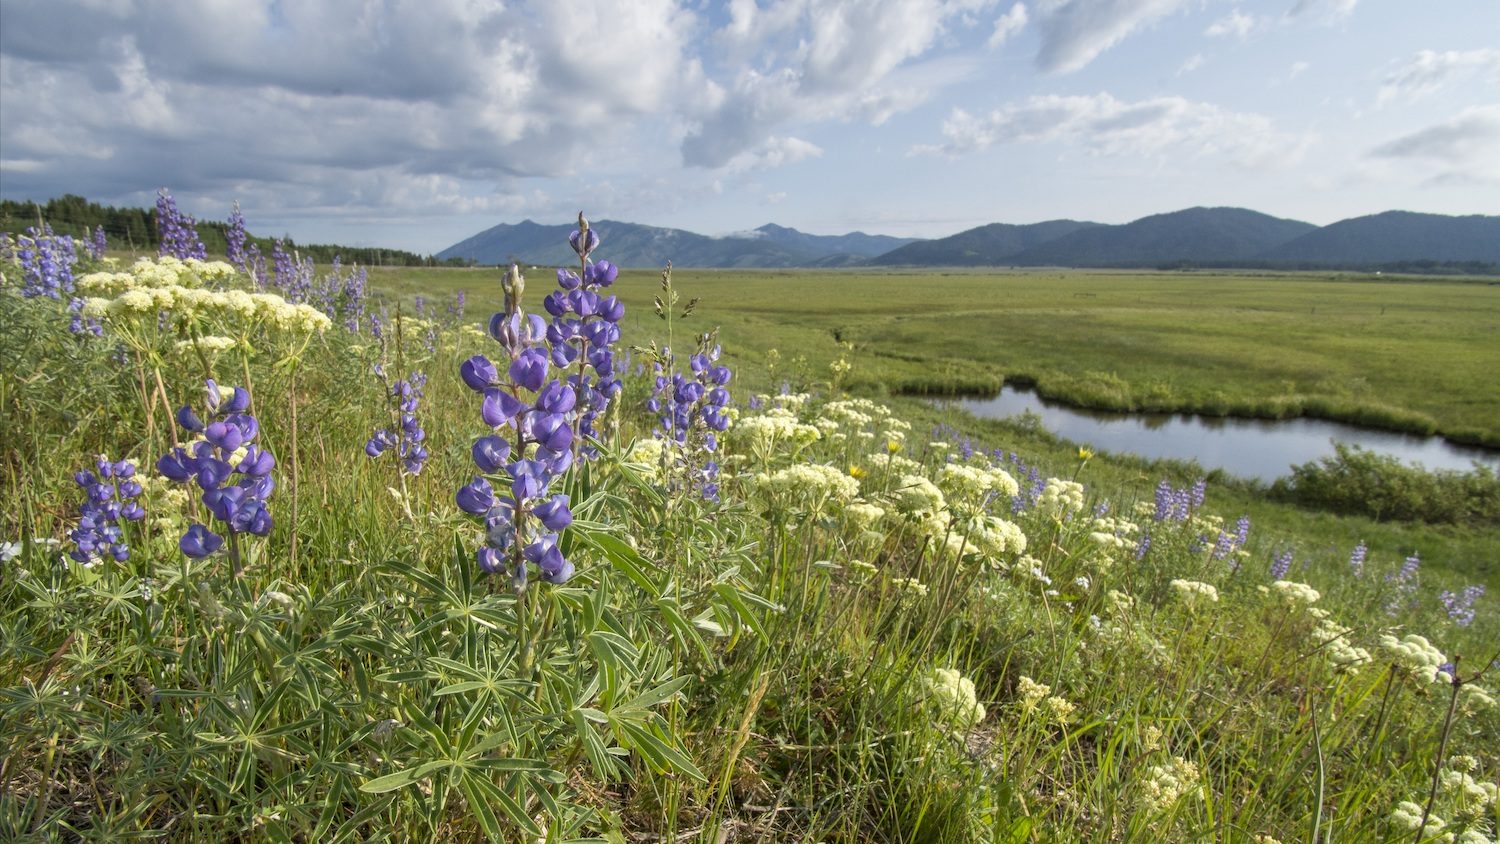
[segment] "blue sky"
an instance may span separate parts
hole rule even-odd
[[[772,221],[822,235],[852,231],[935,238],[981,224],[1067,218],[1115,222],[1196,205],[1235,205],[1320,224],[1395,208],[1450,214],[1500,213],[1500,2],[1475,0],[1420,4],[1390,0],[738,0],[727,2],[548,0],[296,1],[0,0],[0,196],[42,200],[69,192],[112,204],[150,205],[158,187],[169,186],[183,209],[201,218],[224,220],[237,199],[255,233],[433,252],[498,222],[563,222],[577,213],[726,235]]]

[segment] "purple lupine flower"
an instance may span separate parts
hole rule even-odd
[[[1206,493],[1206,478],[1199,478],[1194,483],[1188,493],[1188,499],[1191,509],[1195,509],[1201,507],[1205,501]]]
[[[529,580],[528,565],[535,565],[543,581],[560,585],[570,577],[574,569],[558,548],[556,534],[573,522],[567,494],[548,492],[552,481],[571,464],[570,448],[575,434],[567,415],[576,405],[575,386],[550,376],[549,352],[540,345],[549,336],[546,322],[536,315],[525,315],[519,307],[525,279],[514,265],[506,275],[506,310],[491,317],[490,334],[503,346],[511,361],[503,376],[488,358],[479,354],[463,362],[459,372],[466,385],[484,396],[479,414],[492,431],[474,442],[470,454],[480,471],[510,482],[498,488],[481,475],[459,490],[455,499],[461,509],[484,520],[485,544],[476,554],[476,565],[486,574],[509,574],[514,589],[524,591]]]
[[[592,458],[596,450],[586,441],[600,434],[594,426],[621,388],[616,372],[613,347],[620,337],[618,324],[625,314],[624,304],[615,296],[601,293],[618,278],[618,268],[607,260],[590,261],[588,255],[598,248],[600,239],[580,213],[579,229],[569,238],[580,258],[580,272],[559,268],[556,272],[558,288],[543,298],[543,307],[553,319],[545,330],[552,364],[566,371],[567,382],[575,391],[577,406],[564,412],[575,431],[576,451],[586,459]]]
[[[234,201],[226,232],[226,258],[231,265],[242,271],[247,270],[245,246],[247,237],[245,225],[245,219],[240,209],[239,202]]]
[[[654,364],[660,373],[655,380],[653,394],[646,407],[658,416],[658,425],[654,432],[656,437],[677,445],[672,458],[687,486],[709,501],[718,502],[718,463],[708,457],[717,451],[717,435],[727,429],[730,394],[725,387],[733,375],[727,367],[715,363],[722,352],[711,333],[699,337],[699,351],[689,357],[689,374],[669,370],[675,359],[664,349],[664,359]]]
[[[247,389],[221,386],[209,379],[203,417],[186,406],[175,413],[178,424],[191,433],[201,433],[204,438],[172,449],[157,461],[157,470],[176,483],[194,482],[201,489],[203,503],[227,533],[266,536],[274,524],[266,501],[276,486],[270,473],[276,462],[270,453],[254,442],[260,433],[257,420],[248,414],[251,398]],[[193,524],[178,545],[187,556],[200,557],[213,553],[223,544],[223,538],[203,525]]]
[[[1349,560],[1350,569],[1355,578],[1362,578],[1364,571],[1364,567],[1368,551],[1366,544],[1361,540],[1352,551]]]
[[[261,252],[258,244],[251,242],[246,249],[246,271],[250,277],[255,289],[263,291],[271,282],[266,263],[265,257]]]
[[[1293,560],[1293,550],[1287,549],[1275,557],[1270,568],[1270,574],[1273,580],[1284,580],[1290,570]]]
[[[143,489],[135,478],[135,464],[127,460],[115,462],[102,455],[96,461],[97,473],[85,470],[74,474],[74,482],[85,491],[85,502],[80,506],[78,525],[68,534],[75,546],[68,556],[90,568],[107,555],[119,563],[130,559],[130,550],[123,531],[124,523],[141,521],[147,515],[137,500]]]
[[[1416,592],[1419,587],[1419,574],[1420,560],[1417,554],[1412,554],[1404,560],[1402,567],[1396,572],[1386,576],[1385,581],[1392,586],[1392,594],[1385,607],[1387,613],[1394,616],[1412,604]]]
[[[393,407],[392,412],[398,423],[394,431],[387,429],[380,429],[366,442],[365,453],[372,458],[379,458],[388,448],[400,457],[402,474],[419,475],[429,453],[424,443],[425,433],[416,417],[416,413],[427,378],[423,373],[412,373],[407,379],[394,382],[390,387],[390,394]]]
[[[91,255],[96,261],[101,260],[105,257],[107,249],[107,240],[105,232],[101,224],[94,229],[90,244],[90,251]]]
[[[1475,616],[1474,604],[1486,591],[1485,585],[1480,584],[1467,586],[1458,593],[1446,590],[1441,593],[1439,597],[1449,618],[1458,626],[1467,627],[1473,623]]]
[[[175,201],[166,188],[161,188],[158,193],[156,204],[156,226],[159,239],[159,255],[184,259],[193,258],[201,260],[206,259],[207,252],[196,230],[196,223],[193,218],[178,211]]]
[[[211,555],[220,549],[225,541],[223,537],[211,531],[203,525],[195,523],[191,525],[179,541],[179,548],[186,556],[197,559]]]
[[[56,299],[72,294],[74,289],[73,266],[77,263],[76,244],[71,236],[54,234],[49,224],[43,224],[41,228],[29,227],[25,234],[16,238],[12,259],[21,267],[21,296],[29,298],[40,296]]]

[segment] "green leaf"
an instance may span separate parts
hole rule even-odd
[[[704,775],[683,752],[665,742],[646,726],[622,720],[618,726],[627,733],[632,743],[652,767],[660,772],[675,771],[686,775],[700,782],[706,783],[707,779]]]
[[[371,793],[382,793],[392,791],[428,778],[436,771],[450,765],[447,760],[438,760],[425,763],[416,767],[385,775],[366,782],[359,787],[360,792]]]
[[[621,705],[616,709],[632,709],[645,710],[657,706],[672,697],[691,680],[691,676],[683,675],[668,681],[652,689]]]

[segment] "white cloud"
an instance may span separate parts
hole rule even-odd
[[[1429,183],[1455,185],[1500,184],[1500,103],[1467,108],[1452,118],[1381,144],[1368,152],[1371,157],[1422,167]]]
[[[1177,97],[1161,97],[1133,102],[1120,101],[1107,93],[1090,96],[1038,96],[979,117],[955,108],[942,127],[944,143],[913,148],[913,154],[960,155],[1010,143],[1045,143],[1079,147],[1095,155],[1157,157],[1169,155],[1220,156],[1237,165],[1258,168],[1287,164],[1298,159],[1311,139],[1278,130],[1269,119],[1261,115],[1229,111],[1218,106]]]
[[[0,34],[1,142],[7,158],[47,162],[29,172],[7,168],[6,193],[53,195],[67,190],[107,200],[167,184],[180,196],[222,196],[252,183],[282,187],[263,194],[278,206],[352,196],[404,199],[403,188],[458,209],[471,206],[425,181],[435,174],[462,180],[470,193],[490,192],[514,176],[558,176],[590,169],[603,139],[619,139],[643,115],[701,113],[712,109],[724,95],[688,51],[698,34],[699,20],[672,0],[639,0],[624,7],[605,0],[498,2],[494,0],[431,0],[422,4],[371,4],[353,12],[341,3],[241,0],[196,4],[189,10],[163,3],[101,5],[89,0],[55,0],[45,3],[6,3]],[[379,174],[371,183],[347,187],[361,173]],[[50,39],[65,33],[66,50]]]
[[[1100,54],[1135,32],[1188,5],[1190,0],[1040,0],[1035,7],[1042,44],[1036,58],[1036,66],[1045,72],[1062,73],[1077,71],[1090,63]]]
[[[681,142],[683,161],[692,167],[723,168],[747,151],[754,151],[786,123],[858,119],[877,124],[922,102],[938,88],[971,71],[969,63],[930,60],[925,68],[912,63],[932,49],[939,37],[952,26],[973,26],[975,13],[994,4],[994,0],[780,0],[763,8],[748,2],[730,4],[731,21],[714,36],[734,58],[740,69],[724,89],[722,98],[696,120]]]
[[[1399,99],[1415,99],[1432,93],[1448,85],[1478,77],[1492,83],[1500,79],[1500,49],[1482,48],[1468,51],[1444,51],[1422,50],[1393,69],[1385,76],[1377,100],[1382,104]]]
[[[1232,36],[1243,40],[1257,28],[1258,20],[1254,16],[1243,13],[1236,7],[1229,16],[1216,21],[1205,30],[1204,35],[1211,37],[1221,37]]]
[[[753,170],[774,169],[812,158],[820,157],[823,153],[822,149],[816,145],[796,137],[771,137],[753,149],[742,152],[733,157],[723,168],[729,173],[740,173]]]
[[[1177,71],[1175,75],[1182,76],[1192,72],[1200,68],[1205,63],[1205,56],[1201,53],[1195,53],[1183,62]]]
[[[1307,70],[1310,66],[1309,62],[1301,61],[1295,61],[1289,67],[1287,77],[1288,81],[1294,80]]]
[[[987,46],[992,49],[998,48],[1023,29],[1029,19],[1026,5],[1022,2],[1016,2],[1009,10],[995,21],[994,29],[987,42]]]
[[[1319,19],[1326,22],[1336,22],[1351,16],[1359,0],[1299,0],[1287,14],[1287,17],[1297,17],[1306,16]]]

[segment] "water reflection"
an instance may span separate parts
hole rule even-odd
[[[1078,409],[1041,400],[1032,390],[1006,387],[993,399],[954,399],[950,403],[980,417],[1003,418],[1030,412],[1041,418],[1042,426],[1064,438],[1116,453],[1131,453],[1150,459],[1195,460],[1207,469],[1219,468],[1231,474],[1268,482],[1289,474],[1292,466],[1334,455],[1333,441],[1352,444],[1431,469],[1470,470],[1475,460],[1500,471],[1500,452],[1456,445],[1437,437],[1424,437],[1362,428],[1346,424],[1313,419],[1265,420],[1166,414],[1121,414]]]

